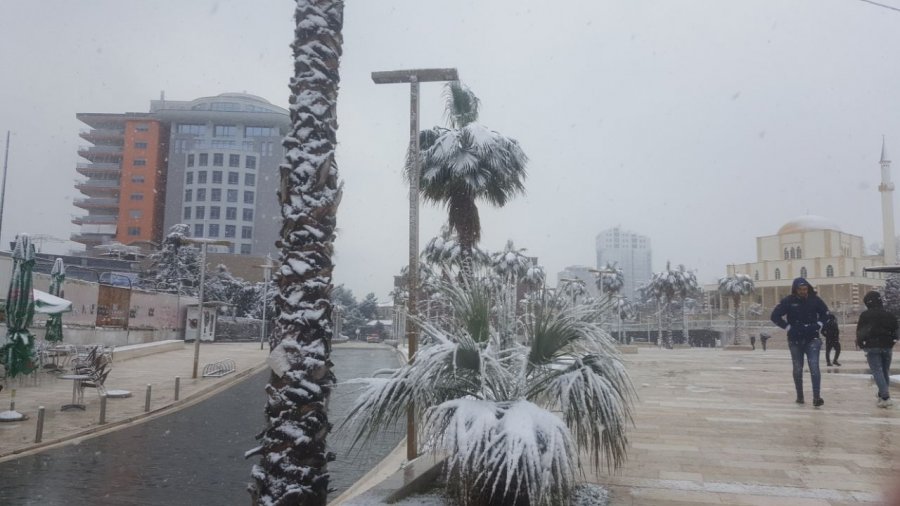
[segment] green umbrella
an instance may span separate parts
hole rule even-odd
[[[49,293],[60,298],[61,289],[65,276],[65,268],[62,258],[57,258],[51,271],[51,281],[49,289]],[[63,339],[61,314],[58,313],[49,315],[46,325],[47,329],[45,339],[51,342],[61,342]]]
[[[36,364],[34,353],[34,337],[29,333],[28,328],[32,323],[34,312],[34,303],[32,287],[32,270],[35,260],[35,252],[30,240],[27,235],[20,235],[17,239],[13,254],[13,270],[6,303],[7,341],[0,350],[0,359],[6,368],[7,378],[29,373],[35,368]]]

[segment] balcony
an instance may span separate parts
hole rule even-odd
[[[75,188],[82,192],[83,194],[91,196],[98,195],[104,195],[109,196],[112,194],[116,197],[120,189],[120,184],[118,180],[89,179],[85,181],[76,181]]]
[[[123,150],[121,146],[80,146],[78,150],[78,155],[94,162],[99,161],[108,162],[121,160]]]
[[[119,209],[119,198],[101,198],[89,197],[91,198],[79,199],[75,199],[72,203],[76,206],[85,209]]]
[[[90,177],[94,175],[109,174],[118,174],[121,170],[119,163],[109,162],[102,162],[98,163],[77,163],[76,168],[77,172],[83,175]]]
[[[117,225],[117,215],[89,215],[83,216],[73,216],[71,222],[76,225]]]
[[[122,144],[124,140],[124,130],[108,129],[90,129],[88,130],[83,130],[79,132],[79,136],[84,139],[91,142],[118,140]]]
[[[109,242],[114,239],[115,235],[86,233],[73,233],[70,237],[71,241],[83,244],[89,247],[95,246]]]

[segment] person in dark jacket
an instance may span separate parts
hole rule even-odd
[[[820,394],[821,378],[819,367],[819,356],[822,344],[819,333],[828,313],[828,308],[822,299],[818,297],[813,287],[802,276],[793,280],[791,294],[780,301],[771,314],[771,321],[781,328],[786,330],[793,366],[793,377],[797,394],[796,403],[804,404],[804,395],[802,383],[804,354],[808,363],[812,382],[813,405],[817,407],[825,404]]]
[[[838,366],[842,365],[838,362],[838,358],[841,352],[841,347],[839,339],[840,332],[838,324],[834,315],[829,313],[821,331],[822,335],[826,338],[826,362],[828,366]],[[834,360],[830,359],[832,350],[835,350]]]
[[[865,353],[872,374],[878,389],[878,407],[888,408],[892,405],[889,392],[890,378],[890,366],[892,358],[892,348],[898,339],[898,322],[896,317],[884,309],[881,296],[878,292],[870,291],[863,297],[867,310],[861,313],[857,325],[857,332],[856,343]]]

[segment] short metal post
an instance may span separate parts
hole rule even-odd
[[[15,402],[16,390],[14,387],[12,390],[11,388],[11,393],[10,406],[9,411],[15,411]]]
[[[106,423],[107,399],[107,395],[103,394],[100,398],[100,415],[99,424],[101,425]]]
[[[39,444],[42,440],[42,435],[44,424],[45,410],[44,406],[39,406],[38,411],[38,417],[37,422],[36,433],[34,442]]]
[[[150,408],[151,392],[152,387],[149,383],[146,388],[145,403],[145,412],[149,412]]]
[[[174,401],[178,401],[180,397],[180,377],[176,377],[175,380],[175,386]]]

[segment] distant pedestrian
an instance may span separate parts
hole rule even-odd
[[[769,333],[764,332],[760,332],[760,340],[762,347],[763,351],[766,351],[767,347],[767,342],[770,337],[771,337]]]
[[[821,376],[819,365],[819,358],[822,342],[818,334],[828,313],[828,308],[805,278],[799,277],[793,280],[791,294],[780,301],[771,314],[771,321],[781,328],[786,330],[793,368],[793,376],[797,397],[795,402],[802,405],[805,401],[802,382],[803,374],[803,361],[805,356],[809,366],[812,384],[813,398],[813,405],[817,407],[823,405],[825,401],[820,397]]]
[[[750,335],[750,339],[752,350],[754,350],[755,352],[756,337],[755,333]]]
[[[896,317],[883,308],[883,302],[879,293],[871,290],[864,296],[864,302],[867,308],[860,316],[857,325],[857,332],[856,343],[865,353],[874,380],[878,389],[878,407],[889,408],[892,404],[889,391],[890,381],[890,366],[892,358],[892,348],[898,339],[898,322]]]
[[[836,318],[833,314],[829,313],[823,326],[821,333],[826,339],[826,362],[828,366],[838,366],[842,365],[838,362],[838,358],[841,352],[841,347],[839,339],[840,331]],[[830,359],[832,350],[835,350],[834,360]]]

